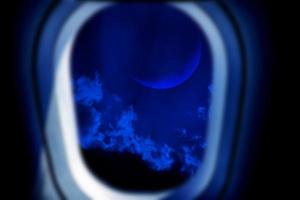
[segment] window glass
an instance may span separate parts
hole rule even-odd
[[[210,97],[212,90],[212,65],[210,51],[207,40],[199,26],[190,18],[172,6],[161,4],[131,3],[133,4],[116,4],[98,12],[82,27],[77,36],[73,47],[71,61],[73,87],[79,131],[79,140],[83,156],[87,165],[95,175],[108,184],[118,188],[133,190],[161,190],[176,186],[182,183],[192,176],[201,165],[207,146],[206,137],[206,130],[209,117]]]

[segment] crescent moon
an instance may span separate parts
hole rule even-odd
[[[198,47],[191,58],[190,58],[184,66],[185,70],[183,74],[179,75],[171,75],[173,76],[168,75],[167,74],[165,78],[158,80],[146,80],[138,79],[137,77],[133,77],[134,80],[138,83],[145,87],[153,89],[157,89],[161,90],[166,89],[170,89],[178,86],[182,84],[192,77],[192,76],[197,69],[200,63],[201,57],[200,51],[200,47]]]

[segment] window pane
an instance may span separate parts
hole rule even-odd
[[[72,56],[72,73],[74,96],[79,127],[80,144],[86,163],[95,175],[107,183],[116,187],[131,190],[160,190],[179,185],[192,176],[200,166],[206,149],[206,129],[212,89],[212,67],[210,51],[207,41],[202,31],[193,20],[175,8],[164,4],[136,4],[117,4],[99,12],[90,19],[83,27],[76,38]]]

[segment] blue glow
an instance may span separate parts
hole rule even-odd
[[[77,80],[75,84],[76,84],[76,92],[75,90],[76,96],[76,101],[85,105],[90,105],[95,102],[95,103],[99,102],[102,98],[103,94],[102,95],[101,83],[100,85],[98,74],[95,81],[90,81],[88,78],[82,77]]]
[[[200,60],[200,49],[198,48],[195,52],[195,53],[189,62],[181,67],[186,69],[186,71],[178,75],[165,75],[165,77],[161,77],[157,80],[144,80],[133,77],[135,78],[133,79],[145,86],[150,88],[159,89],[165,89],[175,87],[181,84],[190,78],[198,67]],[[174,67],[175,68],[179,67],[173,64],[167,63],[165,65]],[[154,63],[156,64],[153,64],[157,69],[161,67],[158,63]],[[179,57],[180,56],[175,57],[178,59]],[[175,60],[174,58],[171,59]]]
[[[143,161],[150,170],[157,172],[177,171],[173,176],[189,177],[201,166],[201,162],[206,149],[206,130],[210,98],[210,90],[212,78],[210,49],[202,32],[194,22],[186,16],[175,9],[162,4],[120,4],[108,8],[97,14],[83,26],[76,39],[72,55],[72,72],[77,114],[80,131],[80,144],[84,151],[111,152],[136,156]]]
[[[99,63],[109,66],[114,70],[118,69],[123,71],[124,74],[128,74],[131,78],[144,86],[155,89],[163,89],[172,88],[182,84],[190,78],[198,67],[204,67],[199,65],[202,54],[204,37],[195,23],[188,17],[181,13],[170,7],[158,4],[150,5],[144,3],[132,5],[125,4],[111,7],[103,11],[97,16],[90,20],[84,28],[89,32],[102,37],[94,37],[92,42],[99,47],[93,54],[99,55],[92,58],[87,52],[82,52],[82,56],[74,59],[80,60],[87,59],[90,64],[97,59]],[[88,49],[93,48],[88,44],[82,44],[82,47]],[[89,24],[97,24],[95,27]],[[115,58],[118,54],[118,59]]]
[[[170,169],[174,165],[175,159],[174,154],[181,158],[182,165],[181,170],[191,173],[196,170],[200,162],[199,157],[194,155],[195,146],[184,146],[179,148],[168,146],[170,145],[155,142],[151,137],[144,137],[136,133],[133,123],[139,119],[132,106],[123,111],[116,121],[116,125],[109,124],[109,129],[101,130],[102,122],[102,113],[96,109],[101,103],[102,97],[106,98],[101,86],[102,85],[97,75],[95,79],[90,79],[83,76],[75,81],[75,100],[80,110],[86,113],[81,112],[81,116],[84,116],[83,122],[84,120],[83,126],[80,126],[82,134],[80,138],[81,146],[85,149],[94,148],[98,148],[109,151],[126,152],[139,155],[144,161],[148,163],[151,168],[158,171]],[[187,138],[187,131],[185,128],[176,130],[179,132],[178,136],[182,138]],[[200,137],[195,136],[192,140],[199,145],[199,147],[204,148],[203,144]],[[110,98],[114,104],[121,104],[120,99],[115,94]],[[205,114],[205,110],[199,107],[197,112],[201,109],[201,114]],[[95,96],[90,94],[95,93]]]

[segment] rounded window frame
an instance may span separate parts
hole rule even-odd
[[[74,108],[75,108],[72,96],[71,84],[70,77],[65,77],[70,75],[68,67],[61,66],[68,66],[68,60],[72,47],[72,43],[81,25],[95,13],[107,6],[113,5],[113,3],[86,2],[79,5],[66,20],[59,34],[58,40],[56,40],[53,59],[54,73],[54,83],[46,119],[45,128],[45,135],[48,142],[48,146],[51,156],[51,162],[53,163],[55,175],[58,179],[58,183],[67,196],[71,198],[79,195],[83,198],[101,198],[134,199],[154,199],[183,196],[187,199],[187,193],[192,198],[205,191],[213,177],[216,166],[223,125],[226,102],[228,70],[228,58],[226,46],[222,34],[212,18],[208,15],[205,9],[195,3],[170,3],[178,9],[181,9],[192,18],[199,15],[201,16],[196,23],[200,25],[206,34],[210,39],[209,43],[216,43],[222,46],[217,48],[215,45],[212,53],[214,66],[213,65],[214,73],[213,78],[214,92],[212,95],[212,104],[210,116],[214,119],[209,121],[208,129],[208,152],[205,157],[210,161],[204,161],[205,166],[200,169],[197,174],[181,186],[167,191],[154,193],[130,193],[116,190],[99,182],[89,171],[85,165],[80,153],[77,137],[77,132]],[[212,28],[212,33],[207,34],[207,28],[203,27],[203,19],[206,19],[209,27]],[[222,52],[221,58],[216,58],[215,52]],[[204,173],[206,181],[202,181]],[[71,140],[65,138],[71,136]],[[86,178],[92,181],[82,180]],[[212,39],[215,34],[217,38]],[[73,124],[67,128],[66,125]],[[74,23],[80,24],[77,27]],[[210,134],[210,132],[215,132],[215,134]],[[219,71],[223,68],[223,72]]]

